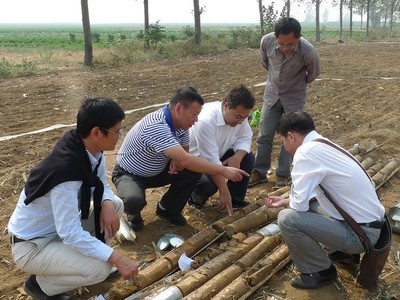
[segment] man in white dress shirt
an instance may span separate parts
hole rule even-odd
[[[325,195],[322,188],[330,195],[332,199],[358,223],[368,236],[371,246],[375,245],[382,229],[385,209],[379,200],[372,182],[354,158],[344,150],[324,138],[316,132],[314,122],[307,112],[295,111],[283,115],[279,123],[277,131],[286,150],[294,155],[293,168],[291,172],[292,180],[291,195],[287,198],[272,196],[266,198],[266,206],[271,207],[289,207],[280,211],[278,218],[278,225],[282,235],[288,247],[293,261],[297,269],[301,274],[291,279],[290,283],[294,288],[310,289],[317,288],[322,285],[331,283],[337,278],[337,272],[331,261],[344,262],[346,259],[358,264],[359,254],[365,251],[363,243],[359,237],[352,229]],[[328,144],[316,140],[317,138],[327,140]],[[329,256],[324,250],[321,245],[325,246],[329,251]]]
[[[248,117],[255,104],[255,99],[251,93],[245,86],[241,85],[230,90],[221,101],[206,103],[203,108],[196,123],[191,127],[189,132],[190,140],[189,148],[190,153],[217,164],[239,168],[250,174],[254,165],[254,154],[250,151],[252,140],[252,130],[248,121]],[[219,191],[219,210],[226,210],[230,216],[234,207],[245,207],[248,203],[245,199],[249,178],[245,177],[240,181],[236,182],[230,181],[226,181],[224,177],[217,175],[203,174],[196,186],[189,200],[189,204],[198,207],[203,207],[209,197]]]

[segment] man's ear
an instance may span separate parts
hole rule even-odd
[[[183,104],[181,103],[177,103],[174,107],[175,112],[177,113],[181,112],[181,111],[183,108]]]
[[[289,131],[287,134],[287,139],[291,142],[293,142],[295,138],[295,136]]]
[[[100,128],[101,127],[93,127],[91,130],[89,135],[90,135],[96,138],[99,137],[100,134],[102,134],[102,132]]]

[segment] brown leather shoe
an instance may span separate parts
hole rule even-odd
[[[258,184],[267,182],[268,180],[266,176],[262,176],[258,171],[254,170],[253,171],[252,173],[251,173],[248,185],[248,187],[250,187],[254,186]]]
[[[275,187],[282,187],[287,186],[291,184],[291,177],[289,177],[277,176],[276,179]]]

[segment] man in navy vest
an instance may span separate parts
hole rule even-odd
[[[107,182],[105,158],[102,151],[110,151],[114,149],[122,131],[122,122],[125,116],[124,111],[116,102],[108,98],[86,98],[82,103],[78,113],[76,129],[69,131],[59,140],[50,154],[32,169],[15,209],[8,223],[8,230],[12,246],[12,256],[17,266],[30,274],[23,287],[26,293],[34,299],[73,299],[65,293],[80,287],[100,283],[110,276],[111,268],[115,266],[124,279],[132,280],[138,273],[137,263],[108,245],[110,241],[118,230],[123,212],[123,201],[115,196]]]

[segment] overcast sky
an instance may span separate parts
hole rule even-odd
[[[81,11],[80,0],[0,0],[0,23],[81,23]],[[258,0],[200,0],[200,5],[206,7],[204,12],[201,17],[201,23],[259,23]],[[89,6],[90,20],[92,24],[109,23],[143,23],[143,0],[88,0]],[[150,23],[154,23],[159,19],[161,23],[193,23],[193,0],[149,0],[149,11]],[[304,21],[304,8],[299,8],[297,4],[292,4],[292,16],[296,18],[300,21]],[[282,6],[283,0],[275,0],[275,9],[281,10]],[[268,5],[272,2],[264,0],[264,6]],[[330,15],[335,14],[330,7]]]

